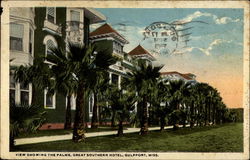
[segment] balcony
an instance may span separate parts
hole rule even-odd
[[[55,34],[61,36],[62,36],[62,34],[61,27],[56,24],[52,23],[47,20],[44,21],[44,26],[43,30],[47,31],[53,34]]]

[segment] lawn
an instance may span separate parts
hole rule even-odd
[[[198,128],[190,129],[191,128],[180,129],[176,131],[171,130],[167,130],[164,132],[152,131],[147,135],[141,136],[137,134],[139,133],[126,134],[122,137],[111,136],[95,137],[86,139],[86,142],[80,143],[74,143],[70,140],[36,144],[24,145],[16,146],[15,151],[150,151],[169,152],[173,151],[196,152],[243,152],[243,123],[236,123],[234,124],[228,124]]]

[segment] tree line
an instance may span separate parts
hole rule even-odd
[[[97,50],[94,45],[84,45],[69,43],[67,51],[60,48],[55,48],[45,57],[36,58],[34,65],[26,66],[13,67],[15,80],[27,84],[32,83],[32,95],[31,106],[39,106],[36,94],[42,90],[47,89],[49,94],[53,95],[56,92],[64,93],[67,98],[65,121],[65,129],[71,128],[71,97],[76,95],[76,107],[74,120],[72,141],[77,142],[85,141],[85,129],[86,125],[85,118],[85,107],[87,103],[86,98],[93,94],[94,96],[93,114],[91,124],[92,128],[97,128],[101,120],[98,116],[97,112],[100,107],[104,110],[109,111],[110,115],[102,111],[103,116],[111,117],[112,124],[114,125],[116,120],[118,121],[118,135],[123,135],[123,122],[139,122],[141,135],[148,134],[149,119],[155,119],[154,121],[159,122],[162,132],[166,125],[173,125],[173,129],[178,129],[180,123],[184,128],[188,123],[191,128],[195,126],[202,126],[219,124],[227,121],[228,110],[217,90],[208,84],[195,82],[173,81],[161,78],[160,73],[162,66],[153,66],[142,61],[136,61],[133,69],[127,73],[127,77],[123,79],[120,87],[114,86],[109,83],[108,70],[109,66],[114,64],[119,60],[106,50]],[[31,125],[42,124],[37,122],[38,118],[36,118],[36,122]],[[44,63],[45,60],[51,63]],[[13,139],[14,134],[10,136]],[[15,115],[10,116],[15,118]]]

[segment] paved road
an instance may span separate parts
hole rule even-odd
[[[70,134],[63,135],[47,136],[38,137],[26,138],[20,138],[15,140],[15,145],[32,144],[46,142],[58,141],[63,140],[68,140],[72,139],[72,133]],[[117,131],[103,131],[105,132],[100,132],[86,133],[85,136],[88,137],[95,137],[100,136],[113,135],[117,134]],[[140,128],[126,128],[128,129],[124,130],[124,133],[130,133],[139,132],[140,130]],[[157,127],[150,127],[149,130],[158,130],[161,128]],[[173,128],[171,127],[173,126],[168,126],[164,128],[167,129]]]

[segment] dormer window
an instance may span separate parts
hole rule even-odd
[[[48,7],[47,10],[47,20],[52,23],[56,23],[56,17],[55,19],[56,15],[56,11],[54,7]]]

